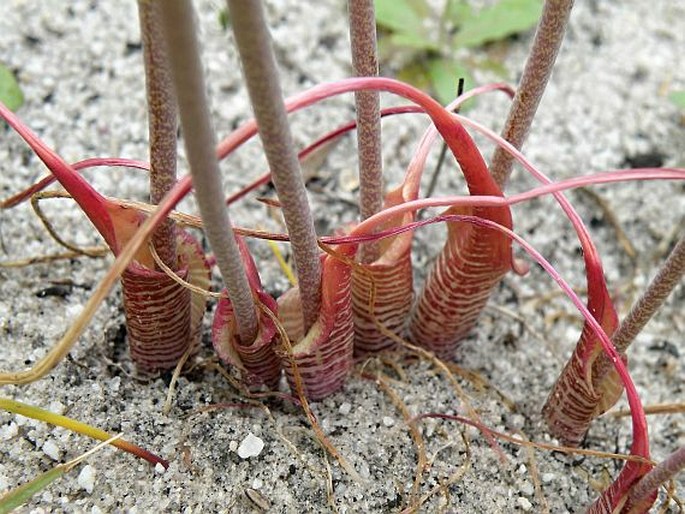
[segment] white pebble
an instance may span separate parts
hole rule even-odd
[[[0,429],[0,440],[6,441],[15,437],[18,435],[18,426],[15,422],[11,422],[7,425],[3,425]]]
[[[541,478],[542,482],[546,484],[552,482],[555,478],[555,474],[550,472],[549,472],[541,474]]]
[[[233,440],[229,442],[229,450],[233,452],[234,452],[237,450],[238,446],[238,442],[234,440]]]
[[[258,456],[264,448],[264,444],[263,440],[256,436],[251,433],[247,433],[249,434],[243,440],[238,447],[237,452],[240,458],[245,459]]]
[[[339,409],[339,413],[343,415],[348,415],[351,411],[352,405],[348,402],[344,402],[340,405]]]
[[[61,452],[59,448],[53,440],[47,440],[42,447],[43,452],[53,460],[58,461],[60,460]]]
[[[48,405],[48,410],[56,414],[63,415],[66,410],[66,406],[60,402],[58,401],[53,401]]]
[[[255,478],[252,483],[252,488],[257,490],[262,488],[263,486],[263,481],[259,478]]]
[[[80,315],[83,308],[80,304],[72,304],[67,307],[65,311],[65,318],[71,320],[75,319],[78,315]]]
[[[165,473],[166,469],[165,468],[162,464],[158,462],[155,466],[155,472],[160,475]]]
[[[80,488],[84,490],[88,493],[92,493],[94,488],[96,471],[94,467],[90,465],[85,465],[79,474],[77,481]]]
[[[393,426],[395,422],[394,418],[393,418],[389,416],[385,416],[382,418],[382,422],[384,426],[389,427]]]
[[[118,392],[120,388],[121,380],[121,378],[117,376],[110,380],[109,385],[110,390],[113,392]]]
[[[518,497],[517,500],[517,504],[522,510],[527,511],[531,510],[532,508],[532,504],[527,498],[523,497]]]
[[[531,483],[527,482],[521,486],[520,491],[524,494],[528,496],[530,496],[534,494],[534,487]]]

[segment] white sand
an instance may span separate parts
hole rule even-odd
[[[123,318],[118,291],[111,295],[66,361],[43,380],[25,387],[3,387],[0,395],[55,410],[125,437],[172,461],[164,474],[132,456],[108,449],[89,459],[87,477],[77,469],[35,497],[27,512],[260,512],[259,503],[271,505],[270,512],[397,512],[410,505],[418,451],[399,410],[374,381],[354,375],[344,390],[313,406],[325,433],[365,481],[356,484],[318,445],[302,414],[292,406],[269,402],[268,407],[200,409],[211,404],[243,401],[212,368],[200,368],[180,380],[173,411],[161,413],[169,378],[138,380],[120,337]],[[678,2],[630,0],[619,2],[578,2],[558,64],[525,153],[555,179],[624,166],[626,159],[657,152],[668,166],[685,164],[683,114],[666,99],[668,90],[685,88],[683,60],[685,6]],[[27,99],[18,114],[68,161],[107,154],[145,159],[147,134],[141,56],[134,2],[46,2],[14,0],[4,7],[0,22],[0,61],[16,71]],[[556,296],[540,302],[532,301],[557,289],[537,268],[526,277],[508,276],[458,357],[462,366],[474,371],[514,402],[513,412],[493,390],[483,392],[460,380],[488,427],[512,433],[520,431],[533,441],[551,442],[538,413],[579,332],[579,317],[567,300]],[[478,512],[544,511],[532,478],[533,461],[527,450],[503,442],[504,464],[474,428],[431,419],[419,424],[429,462],[417,490],[420,497],[463,469],[463,477],[428,500],[421,511]],[[77,315],[112,259],[81,259],[0,271],[0,328],[3,344],[0,365],[3,370],[20,370],[43,355]],[[581,192],[568,195],[592,230],[622,315],[647,281],[685,216],[683,184],[645,183],[594,188],[610,205],[638,252],[635,262],[628,258],[596,204]],[[269,10],[286,94],[350,74],[344,2],[269,2]],[[685,328],[682,285],[630,350],[630,367],[644,404],[682,401],[684,385],[682,332]],[[54,465],[53,453],[66,462],[95,445],[91,440],[39,422],[0,413],[0,491],[10,489]],[[199,6],[216,130],[222,137],[249,115],[234,49],[218,23],[219,1],[205,1]],[[618,473],[620,462],[536,450],[535,463],[550,512],[582,511],[598,495],[594,488]],[[585,286],[576,238],[556,205],[546,198],[514,209],[515,225],[578,289]],[[312,195],[322,235],[356,216],[348,186],[355,171],[353,139],[341,143],[318,172],[321,179]],[[446,380],[430,363],[394,358],[408,374],[389,383],[413,414],[425,412],[464,413],[464,407]],[[28,207],[0,213],[1,261],[59,251]],[[5,128],[0,143],[0,188],[3,199],[43,174],[45,169],[18,138]],[[389,184],[396,184],[427,122],[415,116],[385,122],[384,151]],[[293,118],[295,138],[301,145],[353,115],[348,96]],[[584,447],[611,452],[626,452],[632,438],[628,419],[607,415],[592,426]],[[101,192],[125,198],[145,199],[146,186],[140,171],[100,170],[87,175]],[[653,456],[657,461],[685,443],[683,414],[649,416]],[[66,201],[45,204],[60,232],[83,245],[97,241],[91,228]],[[266,169],[254,143],[224,165],[227,192]],[[264,243],[255,243],[253,248],[268,289],[278,295],[288,286]],[[415,249],[419,280],[428,260],[439,249],[443,228],[420,230]],[[469,115],[499,130],[508,104],[502,97],[488,96]],[[232,211],[237,224],[275,227],[259,204],[249,199]],[[513,81],[522,67],[529,36],[500,49]],[[67,297],[36,298],[37,292],[64,279],[76,285]],[[265,448],[245,460],[236,452],[249,433],[262,441]],[[460,187],[451,168],[441,175],[440,194]],[[517,171],[509,191],[531,187],[532,182]],[[374,361],[362,370],[373,373],[384,366]],[[526,325],[501,311],[513,311]]]

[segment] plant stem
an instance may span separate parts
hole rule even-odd
[[[207,237],[214,253],[236,315],[239,335],[244,345],[254,341],[258,331],[257,315],[248,281],[234,236],[227,209],[224,204],[218,164],[215,151],[215,135],[210,119],[205,85],[195,27],[195,15],[190,0],[179,0],[165,3],[162,12],[162,18],[183,133],[186,151],[192,174],[194,188]]]
[[[176,145],[177,141],[176,130],[176,110],[167,52],[164,42],[160,18],[160,4],[151,0],[138,0],[139,19],[142,42],[145,73],[149,124],[150,156],[150,202],[157,205],[176,182]],[[172,269],[178,268],[173,220],[168,219],[153,232],[152,240],[155,248],[163,263]]]
[[[685,468],[685,447],[681,447],[656,466],[650,471],[635,485],[631,489],[628,497],[627,506],[632,507],[648,498],[650,494],[655,494],[660,485],[672,478]],[[652,500],[649,505],[653,504]],[[633,513],[633,510],[628,511]]]
[[[573,0],[546,0],[530,54],[526,62],[525,68],[504,128],[501,136],[518,149],[521,148],[527,136],[538,106],[542,97],[564,36],[565,30],[573,4]],[[495,151],[491,166],[491,173],[500,187],[504,187],[512,170],[513,158],[499,145]]]
[[[619,352],[623,353],[662,305],[670,293],[680,281],[685,271],[685,235],[677,243],[660,269],[643,294],[634,305],[629,313],[619,326],[611,340]]]
[[[360,192],[360,208],[362,221],[381,211],[383,199],[380,111],[380,94],[376,91],[360,91],[355,93],[355,99],[357,118],[357,140],[359,160]],[[376,44],[376,29],[374,5],[373,0],[349,0],[348,5],[353,70],[357,76],[378,76],[378,64]],[[370,264],[380,256],[379,244],[361,245],[361,261]]]
[[[300,168],[287,119],[274,53],[270,43],[271,37],[267,26],[261,1],[257,0],[242,1],[238,0],[227,0],[234,34],[241,61],[246,83],[268,163],[272,173],[273,182],[280,200],[287,229],[290,236],[302,305],[305,333],[318,318],[321,302],[321,264],[315,229]]]

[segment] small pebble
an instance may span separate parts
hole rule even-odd
[[[530,511],[532,508],[532,504],[527,498],[523,497],[518,497],[517,500],[517,504],[522,510],[526,511]]]
[[[255,478],[252,483],[252,488],[257,490],[262,488],[263,486],[263,481],[259,478]]]
[[[542,482],[546,484],[552,482],[555,478],[555,474],[550,472],[549,472],[541,474],[541,478]]]
[[[53,460],[58,461],[60,460],[61,452],[59,448],[55,443],[55,442],[51,440],[47,440],[42,447],[43,452]]]
[[[382,422],[384,426],[389,427],[393,426],[395,422],[394,418],[393,418],[389,416],[385,416],[382,418]]]
[[[229,450],[233,452],[234,452],[237,450],[238,446],[238,442],[234,440],[233,440],[229,442]]]
[[[155,472],[160,475],[165,473],[166,469],[165,468],[162,464],[158,462],[155,466]]]
[[[237,452],[240,458],[245,459],[258,456],[264,448],[264,444],[263,440],[257,437],[251,433],[247,433],[249,434],[243,440],[238,447]]]
[[[121,378],[117,376],[112,379],[109,383],[109,387],[112,392],[118,392],[120,388],[121,382]]]
[[[534,493],[534,487],[531,483],[527,482],[521,486],[520,491],[524,494],[528,496],[532,496]]]
[[[3,425],[0,429],[0,440],[6,441],[15,437],[18,435],[18,426],[15,422],[11,422],[7,425]]]
[[[344,402],[340,405],[339,409],[339,413],[343,415],[348,415],[351,411],[352,405],[348,402]]]
[[[96,471],[94,467],[90,465],[85,465],[79,474],[77,481],[80,488],[84,490],[88,493],[92,493],[94,488]]]
[[[66,410],[66,406],[60,402],[58,401],[52,401],[49,405],[48,410],[56,414],[62,415],[64,414]]]

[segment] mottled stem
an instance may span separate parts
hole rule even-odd
[[[619,326],[611,340],[619,352],[623,353],[642,330],[647,323],[660,308],[672,290],[677,286],[685,272],[685,235],[678,242],[645,291]]]
[[[247,87],[267,160],[272,173],[273,182],[280,200],[287,229],[290,236],[302,305],[305,333],[319,317],[321,301],[321,274],[320,253],[317,242],[315,229],[298,160],[286,114],[275,57],[271,44],[271,37],[267,26],[261,0],[227,0],[232,22],[233,30],[241,61]]]
[[[663,304],[673,289],[677,286],[685,272],[685,235],[677,243],[647,288],[618,327],[612,337],[612,342],[619,353],[624,355],[629,346]],[[602,391],[602,383],[614,383],[618,386],[611,361],[603,354],[595,365],[593,377],[594,386],[597,390]],[[618,397],[610,401],[601,397],[602,405],[601,413],[612,407]]]
[[[521,148],[527,136],[538,106],[542,97],[563,39],[565,31],[573,4],[573,0],[546,0],[530,54],[526,62],[525,68],[504,128],[501,136],[518,149]],[[513,161],[513,157],[499,145],[494,154],[491,166],[491,173],[500,187],[505,185],[511,172]]]
[[[214,131],[211,123],[199,49],[195,28],[195,15],[190,0],[177,0],[163,3],[162,18],[185,144],[187,156],[191,169],[195,192],[207,237],[214,253],[231,301],[236,313],[236,320],[241,340],[246,344],[253,341],[258,331],[257,315],[248,281],[234,236],[227,209],[224,204],[222,187],[215,150],[216,143]]]
[[[641,512],[642,503],[646,501],[648,503],[647,508],[643,511],[647,511],[654,501],[649,497],[655,494],[658,488],[685,468],[685,447],[682,447],[669,455],[666,459],[651,470],[635,485],[631,488],[625,510],[630,513],[635,512]]]
[[[360,208],[362,221],[381,211],[383,199],[380,110],[380,95],[378,91],[360,91],[355,93],[357,124],[357,140],[359,160],[360,192]],[[348,5],[353,71],[358,76],[378,76],[378,68],[375,13],[373,0],[349,0]],[[378,243],[368,243],[361,246],[361,260],[365,263],[371,263],[379,257],[380,252]]]
[[[143,50],[149,123],[150,159],[150,202],[157,205],[176,182],[176,149],[177,135],[176,108],[166,48],[163,38],[159,9],[161,4],[152,0],[138,0],[139,20]],[[153,232],[152,239],[154,246],[163,263],[172,269],[177,269],[176,239],[173,220],[168,219]]]

